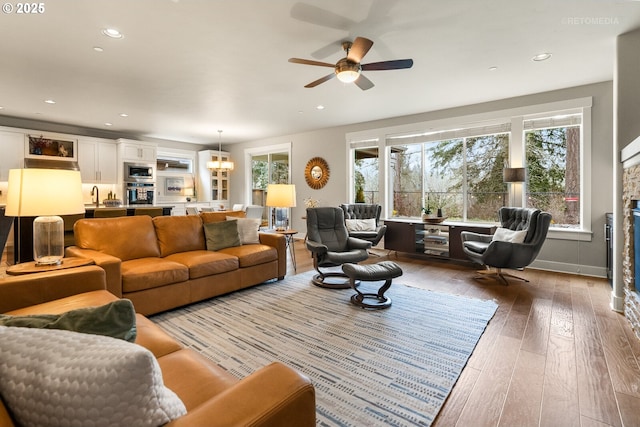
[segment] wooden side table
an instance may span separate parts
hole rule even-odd
[[[284,235],[286,239],[286,244],[288,248],[291,255],[292,261],[294,268],[294,272],[297,273],[297,269],[295,253],[294,242],[293,236],[299,232],[296,230],[287,229],[289,230],[279,230],[281,231],[275,230],[276,233]]]
[[[28,274],[61,270],[95,264],[92,259],[77,257],[67,257],[62,259],[62,263],[57,265],[36,265],[35,261],[20,263],[7,267],[6,274],[14,276]]]

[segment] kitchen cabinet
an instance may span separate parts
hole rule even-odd
[[[198,201],[209,202],[216,208],[226,207],[228,206],[230,186],[230,171],[218,171],[207,169],[207,162],[219,160],[218,157],[223,161],[231,160],[228,152],[213,150],[204,150],[198,152],[198,182],[199,186],[198,191]]]
[[[84,183],[91,183],[114,184],[117,182],[117,146],[112,142],[107,142],[91,139],[78,139],[78,163],[80,168],[82,181]]]
[[[497,225],[487,224],[477,224],[453,222],[445,222],[438,224],[433,224],[416,219],[394,219],[383,220],[387,227],[384,239],[384,249],[408,253],[417,253],[425,255],[458,260],[468,260],[462,248],[462,242],[461,235],[462,231],[469,231],[482,234],[494,234]]]
[[[8,181],[9,169],[18,169],[24,167],[25,137],[24,133],[10,132],[0,132],[0,151],[2,154],[0,157],[0,181]]]
[[[157,150],[157,144],[143,142],[123,139],[118,139],[119,155],[121,162],[128,161],[150,163],[156,164]]]

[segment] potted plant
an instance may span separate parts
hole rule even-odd
[[[432,214],[430,202],[430,196],[428,195],[427,194],[425,206],[421,209],[422,215],[422,219],[424,220],[430,218],[431,218],[435,215]]]

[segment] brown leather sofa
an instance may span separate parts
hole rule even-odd
[[[192,426],[253,426],[268,427],[285,426],[310,427],[315,425],[315,391],[309,379],[283,364],[274,362],[239,380],[195,351],[183,347],[160,328],[144,316],[136,314],[137,334],[136,343],[150,350],[156,358],[162,371],[164,385],[177,394],[187,408],[187,414],[169,423],[167,427]],[[0,279],[0,313],[16,315],[39,314],[59,314],[73,309],[103,305],[118,298],[106,290],[105,271],[97,266],[87,266],[49,273],[39,273]],[[0,398],[0,426],[15,426],[9,412]]]
[[[282,279],[286,274],[286,241],[283,235],[272,233],[259,233],[260,244],[249,244],[221,249],[217,251],[207,251],[203,223],[225,220],[227,215],[240,216],[245,215],[241,211],[232,213],[204,213],[200,215],[151,217],[147,216],[130,216],[114,218],[88,219],[78,220],[74,226],[75,241],[76,245],[66,248],[66,256],[89,258],[106,271],[106,288],[116,296],[130,299],[139,313],[149,315],[259,284],[272,279]]]

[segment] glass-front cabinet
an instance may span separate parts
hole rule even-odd
[[[220,160],[224,162],[230,160],[230,156],[228,152],[213,150],[203,150],[198,153],[198,182],[199,186],[198,191],[198,201],[203,202],[211,202],[212,206],[217,209],[224,209],[228,208],[229,201],[230,181],[230,172],[226,170],[212,170],[207,167],[207,163]]]

